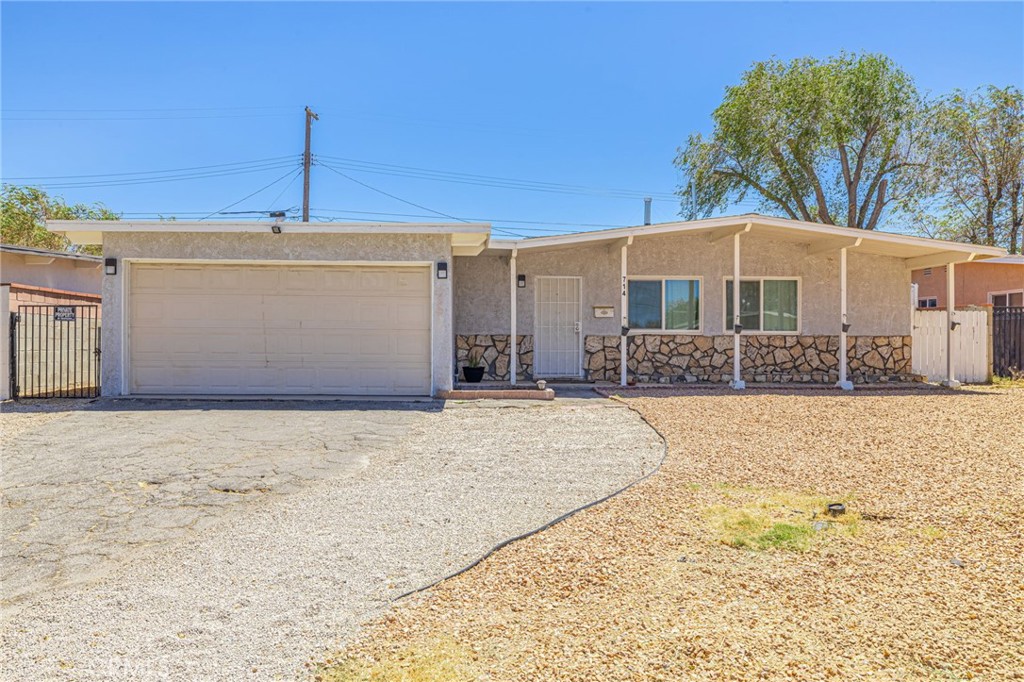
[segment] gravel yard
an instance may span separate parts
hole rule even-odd
[[[495,544],[611,492],[652,470],[665,453],[662,441],[634,412],[607,400],[582,401],[450,404],[408,408],[389,402],[366,407],[356,403],[241,403],[190,411],[182,404],[157,401],[147,409],[83,410],[25,426],[16,439],[25,454],[45,452],[51,459],[41,472],[26,464],[15,497],[39,488],[32,476],[78,474],[82,466],[102,477],[105,453],[112,490],[139,514],[174,514],[182,506],[195,507],[191,497],[205,476],[216,482],[225,472],[199,464],[229,456],[226,444],[245,437],[248,467],[277,467],[290,456],[302,455],[314,469],[341,447],[362,466],[316,473],[280,494],[262,493],[250,503],[233,504],[203,529],[190,528],[107,562],[114,564],[85,582],[54,584],[27,594],[4,612],[0,633],[0,680],[184,680],[294,679],[303,675],[303,664],[336,648],[402,593],[438,579],[476,559]],[[118,454],[137,453],[169,478],[193,481],[173,494],[129,498],[130,489],[154,490],[137,484],[138,462]],[[77,440],[82,457],[63,457],[85,430],[99,440],[105,427],[111,439],[93,445]],[[168,429],[188,435],[188,443],[161,444]],[[98,544],[73,529],[76,541],[91,549]],[[3,425],[20,424],[19,415],[5,413]],[[311,434],[328,443],[309,448]],[[103,498],[106,484],[87,499]],[[361,447],[353,431],[373,444]],[[117,447],[125,439],[133,440],[135,448]]]
[[[511,545],[472,570],[398,606],[337,657],[313,670],[323,680],[427,680],[934,679],[1024,679],[1024,390],[807,391],[761,390],[737,394],[725,390],[630,392],[625,400],[666,438],[670,453],[661,471],[643,483],[536,536]],[[828,502],[845,502],[847,513],[833,518],[823,513]]]

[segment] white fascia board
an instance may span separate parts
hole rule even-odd
[[[167,221],[75,221],[52,220],[46,223],[47,229],[52,232],[63,234],[76,244],[102,244],[102,233],[120,232],[217,234],[215,233],[270,233],[274,222],[268,221],[223,222]],[[452,235],[453,240],[459,245],[473,246],[485,244],[490,234],[490,223],[309,223],[285,221],[278,223],[285,234],[349,234],[353,235],[376,234],[429,234]]]
[[[758,226],[774,227],[805,233],[809,236],[859,238],[865,242],[873,241],[925,248],[933,252],[958,251],[978,257],[997,257],[1006,255],[1005,249],[963,243],[844,227],[747,214],[738,216],[683,222],[664,223],[655,225],[618,228],[549,237],[540,237],[517,240],[491,240],[489,246],[495,249],[506,249],[516,248],[524,250],[578,243],[615,240],[624,237],[711,230],[726,227],[741,227],[748,223],[752,224],[755,232]]]
[[[208,222],[174,221],[75,221],[53,220],[46,223],[48,231],[69,233],[78,232],[188,232],[211,233],[238,232],[267,232],[274,223],[270,221],[257,222],[253,221],[239,222],[220,221]],[[284,232],[295,233],[327,233],[350,234],[378,233],[382,232],[404,234],[441,234],[490,233],[490,223],[309,223],[285,221],[278,223]]]

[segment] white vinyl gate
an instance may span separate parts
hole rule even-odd
[[[988,313],[982,310],[957,311],[956,320],[961,324],[954,333],[954,371],[956,380],[967,383],[981,383],[989,381],[989,342]],[[948,315],[945,310],[914,310],[913,317],[912,369],[914,373],[926,376],[929,381],[946,381],[946,356]]]
[[[579,377],[582,372],[582,341],[581,278],[575,277],[538,276],[536,280],[534,357],[534,375],[538,377]]]

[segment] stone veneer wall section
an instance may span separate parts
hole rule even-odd
[[[510,380],[509,363],[509,345],[510,335],[494,335],[478,334],[456,336],[456,364],[461,382],[461,368],[467,365],[470,357],[478,357],[485,368],[484,380],[495,381],[506,381]],[[526,380],[532,377],[533,357],[533,335],[517,335],[518,343],[518,355],[517,378]]]
[[[732,379],[733,335],[706,336],[688,335],[636,335],[629,337],[628,354],[629,376],[642,383],[707,382],[728,382]],[[741,373],[745,381],[762,382],[800,382],[831,383],[838,380],[839,336],[748,335],[742,337]],[[849,336],[847,340],[847,354],[850,379],[858,383],[882,381],[907,381],[915,378],[911,371],[911,336]],[[585,366],[587,377],[592,380],[620,381],[620,336],[588,336],[585,340]]]

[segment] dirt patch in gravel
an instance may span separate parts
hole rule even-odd
[[[625,400],[666,438],[670,453],[660,473],[616,498],[498,553],[476,568],[399,607],[371,627],[338,659],[314,669],[325,680],[456,679],[520,680],[841,679],[1024,679],[1024,391],[863,392],[850,394],[802,391],[633,394]],[[848,511],[842,522],[824,513],[827,502],[845,502]]]

